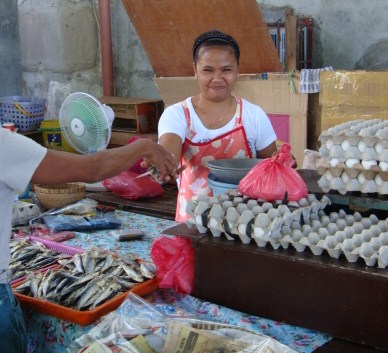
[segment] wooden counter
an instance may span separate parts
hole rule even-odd
[[[177,195],[177,187],[174,185],[165,185],[163,195],[153,198],[134,200],[127,199],[116,196],[110,192],[99,192],[88,194],[87,197],[95,200],[102,204],[113,206],[118,209],[136,213],[149,215],[165,219],[175,220],[175,215]]]
[[[182,224],[164,231],[169,234],[188,236],[192,239],[195,252],[195,269],[194,296],[215,303],[244,312],[278,321],[283,321],[289,324],[310,328],[349,341],[388,350],[387,324],[388,310],[387,298],[388,292],[388,269],[368,268],[363,262],[349,263],[342,255],[337,261],[324,253],[320,256],[315,256],[309,251],[299,253],[292,249],[282,249],[274,250],[269,246],[260,249],[254,242],[245,245],[238,241],[230,241],[223,237],[217,238],[203,234]]]

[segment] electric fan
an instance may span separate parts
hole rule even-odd
[[[109,106],[102,104],[94,97],[86,93],[81,92],[77,92],[69,95],[64,101],[60,109],[59,116],[60,127],[68,143],[78,152],[82,154],[87,154],[94,153],[98,151],[106,149],[111,137],[111,128],[114,118],[114,112]]]

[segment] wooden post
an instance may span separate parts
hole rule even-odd
[[[290,72],[297,69],[297,56],[296,58],[297,50],[297,44],[296,40],[297,32],[297,16],[293,16],[293,10],[290,8],[286,8],[285,13],[285,26],[286,48],[286,72]]]

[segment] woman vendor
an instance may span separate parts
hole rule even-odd
[[[177,182],[179,187],[176,214],[176,221],[185,222],[188,216],[185,212],[187,201],[195,195],[202,193],[210,194],[207,177],[209,172],[205,162],[215,159],[238,158],[269,158],[276,152],[276,135],[269,119],[265,112],[258,106],[233,94],[233,89],[239,74],[239,61],[240,53],[238,44],[234,38],[219,31],[210,31],[202,34],[194,41],[193,50],[194,69],[199,88],[199,94],[166,108],[160,119],[158,129],[159,143],[174,155],[181,164],[186,166]]]

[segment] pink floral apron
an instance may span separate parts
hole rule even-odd
[[[245,130],[242,124],[242,102],[241,98],[236,98],[237,104],[236,114],[237,114],[235,125],[232,130],[208,141],[199,143],[192,142],[193,138],[197,133],[191,129],[190,116],[186,101],[181,102],[183,107],[188,127],[185,140],[182,147],[181,165],[185,164],[187,166],[180,176],[180,185],[178,193],[176,215],[175,220],[178,222],[185,222],[189,217],[186,212],[186,202],[198,194],[204,194],[212,196],[212,192],[208,185],[208,178],[209,170],[206,164],[209,161],[217,159],[234,158],[252,158],[252,154],[249,148]]]

